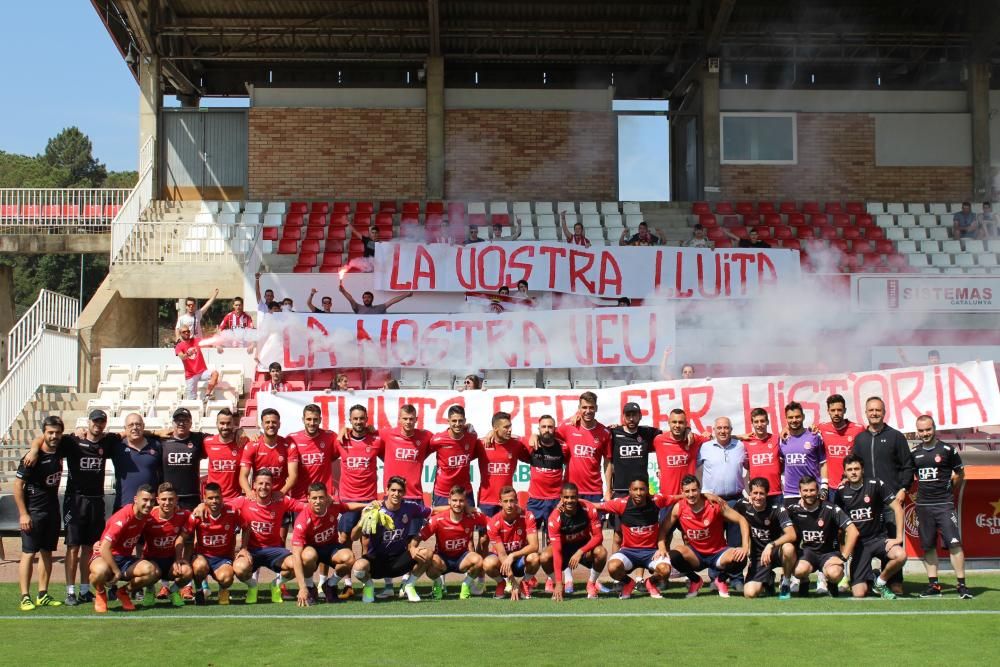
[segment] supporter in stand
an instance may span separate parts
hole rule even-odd
[[[575,245],[591,248],[591,243],[584,233],[584,228],[582,224],[578,222],[574,224],[572,233],[570,232],[566,222],[566,214],[564,210],[560,215],[561,227],[563,231],[563,237],[566,242]]]
[[[480,229],[475,225],[471,225],[468,230],[468,236],[460,243],[463,245],[467,245],[486,242],[486,239],[481,238],[478,233]]]
[[[490,233],[490,239],[494,241],[514,241],[520,238],[521,232],[521,221],[520,217],[515,217],[515,225],[511,227],[512,233],[508,236],[504,236],[504,227],[500,224],[493,224]]]
[[[244,303],[242,297],[234,297],[232,304],[232,311],[225,316],[219,326],[219,330],[238,330],[255,329],[252,318],[244,310]]]
[[[955,240],[976,238],[978,229],[976,216],[971,209],[971,203],[966,201],[962,203],[960,212],[955,213],[953,217],[953,226],[952,233]]]
[[[312,313],[332,313],[332,297],[324,296],[321,299],[322,309],[316,307],[313,300],[315,295],[319,290],[316,288],[312,288],[309,296],[307,300],[307,306]]]
[[[281,312],[294,312],[294,304],[292,299],[286,296],[281,303]]]
[[[992,210],[992,206],[990,202],[983,202],[983,212],[977,215],[977,221],[976,238],[983,240],[993,239],[1000,237],[1000,223]]]
[[[375,254],[375,244],[379,242],[379,231],[377,227],[373,225],[369,227],[369,235],[364,235],[352,226],[351,231],[352,236],[362,241],[363,245],[363,249],[362,258],[374,258]]]
[[[659,235],[650,234],[647,222],[641,222],[638,226],[638,230],[636,234],[630,236],[628,228],[623,229],[619,242],[619,246],[655,246],[660,245],[665,235],[660,230],[656,230]]]
[[[185,298],[185,312],[179,315],[175,327],[175,340],[180,340],[180,330],[182,326],[187,326],[191,328],[193,335],[197,338],[203,337],[201,322],[204,315],[214,302],[219,293],[219,289],[216,288],[212,296],[203,305],[200,309],[196,309],[196,300],[192,297]]]
[[[336,375],[331,386],[331,390],[347,392],[354,390],[349,385],[349,377],[345,374],[341,373]]]
[[[481,378],[475,374],[471,374],[466,376],[463,382],[463,386],[459,388],[459,391],[470,390],[483,389]]]
[[[265,290],[263,294],[263,298],[261,297],[260,282],[261,273],[257,272],[255,275],[255,289],[259,312],[270,312],[270,304],[275,301],[275,296],[273,290],[269,289]]]
[[[400,386],[398,380],[394,378],[388,378],[385,382],[382,388],[384,390],[396,390],[400,389]]]
[[[261,386],[260,391],[274,393],[287,391],[291,391],[291,387],[283,380],[283,374],[281,365],[277,362],[272,362],[268,368],[269,379]]]
[[[364,292],[362,296],[362,303],[358,304],[351,294],[345,288],[342,283],[338,289],[350,303],[354,313],[359,314],[385,314],[388,308],[405,299],[413,296],[413,292],[410,292],[396,296],[381,304],[374,304],[374,294],[369,291]]]
[[[750,228],[748,232],[748,238],[742,238],[723,227],[723,232],[734,242],[741,248],[771,248],[770,244],[760,239],[758,230],[755,228]]]
[[[683,242],[682,246],[686,247],[714,249],[714,243],[707,238],[705,232],[704,228],[701,224],[697,224],[693,227],[692,236],[689,240]]]

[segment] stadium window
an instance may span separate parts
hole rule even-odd
[[[543,72],[542,83],[544,84],[542,85],[547,84],[547,72]]]
[[[666,113],[670,104],[665,100],[614,100],[612,109],[618,113],[618,175],[619,199],[630,201],[668,201],[670,197],[669,144],[669,125]]]
[[[411,82],[411,73],[408,71],[407,70],[405,80],[407,84],[410,84]]]
[[[725,164],[797,164],[797,118],[795,113],[722,113],[720,121],[722,151],[721,162]]]
[[[474,74],[474,82],[477,86],[479,83],[479,74],[477,70]]]

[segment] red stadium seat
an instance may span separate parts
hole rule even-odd
[[[357,214],[362,213],[370,215],[374,213],[374,207],[373,202],[369,201],[357,201],[355,207],[355,213]]]
[[[284,224],[285,227],[299,227],[303,226],[304,222],[304,215],[300,213],[290,213],[285,217]]]
[[[785,240],[792,239],[794,236],[792,228],[787,226],[775,226],[774,231],[773,238],[777,240]]]
[[[851,218],[848,214],[844,213],[835,213],[831,215],[831,221],[834,226],[839,227],[847,227],[851,225]]]
[[[308,239],[302,241],[301,250],[304,253],[318,253],[320,250],[320,244],[319,240],[306,238]]]
[[[802,226],[806,224],[804,214],[800,213],[788,213],[787,224],[794,226]]]
[[[904,256],[897,254],[887,255],[886,262],[891,269],[894,269],[899,272],[904,272],[908,271],[908,260]]]
[[[763,215],[769,214],[777,212],[773,203],[773,202],[766,201],[758,203],[758,212]]]
[[[759,226],[755,228],[758,233],[759,239],[765,241],[771,241],[773,237],[772,236],[770,227],[765,225],[766,226]]]
[[[748,234],[748,228],[744,226],[738,226],[731,229],[731,232],[735,235],[740,238],[746,238]]]
[[[730,202],[726,202],[717,202],[715,206],[715,213],[718,215],[731,215],[735,213],[733,206]]]
[[[724,238],[714,242],[715,248],[732,248],[733,244],[732,240],[728,238]],[[633,305],[635,302],[633,300]]]
[[[444,203],[440,201],[426,201],[425,212],[427,214],[444,214],[445,208]],[[464,213],[464,205],[462,205],[462,210]]]
[[[297,264],[293,268],[293,273],[313,273],[314,266],[310,266]]]
[[[99,205],[89,204],[84,206],[83,211],[83,216],[87,218],[98,218],[102,217],[102,207]],[[16,216],[16,206],[11,206],[9,207],[5,206],[0,208],[0,216],[5,217],[12,217]],[[13,209],[12,215],[7,213],[6,209]]]
[[[279,241],[277,254],[296,254],[298,251],[298,244],[296,240],[287,239]]]
[[[807,202],[803,202],[801,210],[804,214],[817,214],[821,213],[820,207],[818,202],[812,201]]]
[[[344,239],[336,239],[328,238],[323,247],[325,253],[343,253],[344,243]]]
[[[379,206],[378,213],[387,213],[392,214],[397,212],[397,203],[393,200],[383,200],[379,202]]]
[[[322,267],[335,267],[339,268],[343,262],[343,255],[341,251],[333,252],[328,251],[323,254],[322,263]]]
[[[844,239],[855,240],[862,238],[861,229],[854,227],[845,227],[842,231],[842,235]]]
[[[882,254],[866,252],[861,254],[861,261],[856,271],[871,272],[877,272],[881,269],[888,268],[883,262]]]
[[[753,214],[746,214],[742,216],[742,225],[749,227],[758,225],[761,221],[761,216],[755,213]]]
[[[807,226],[803,226],[797,228],[797,238],[801,240],[802,239],[811,239],[815,237],[813,230],[813,228]]]
[[[780,214],[789,214],[798,212],[797,206],[796,202],[792,201],[784,201],[780,203],[779,210]]]
[[[301,266],[306,266],[313,267],[317,265],[318,261],[317,253],[313,252],[301,252],[296,263]]]
[[[858,269],[860,264],[856,255],[854,254],[847,254],[842,257],[838,268],[845,273],[849,273],[856,272]]]
[[[343,214],[345,215],[351,213],[351,206],[349,202],[338,201],[340,202],[334,202],[333,209],[334,214]]]
[[[488,219],[486,214],[470,214],[467,219],[467,225],[483,226],[487,225],[487,221]],[[461,224],[457,219],[452,219],[449,215],[449,221],[454,224]]]
[[[743,201],[741,202],[736,202],[735,209],[737,213],[744,216],[749,215],[756,214],[757,210],[754,202]]]
[[[510,226],[510,216],[507,214],[492,214],[490,217],[490,224],[495,225]],[[470,219],[470,224],[476,224],[472,222],[473,215]]]
[[[347,214],[339,213],[334,213],[330,218],[330,222],[329,224],[331,228],[341,227],[347,227],[349,224],[349,219]]]
[[[419,214],[414,212],[410,212],[404,211],[401,215],[401,225],[406,224],[419,224]]]
[[[376,225],[380,239],[384,240],[393,238],[394,232],[393,226],[390,222],[388,225]]]
[[[825,226],[829,224],[828,216],[824,214],[811,214],[809,217],[810,225],[816,227],[821,226]]]
[[[699,215],[699,224],[706,228],[718,226],[718,222],[715,215],[708,213]]]
[[[848,245],[848,241],[841,239],[835,239],[831,241],[831,247],[835,248],[842,253],[847,253],[849,250]]]
[[[855,222],[857,226],[862,227],[867,227],[876,226],[872,217],[866,213],[855,216]]]
[[[309,211],[307,202],[291,202],[289,206],[289,213],[297,213],[301,215],[305,215]]]
[[[864,240],[854,240],[852,243],[851,252],[867,254],[881,254],[876,245],[875,242]]]
[[[315,212],[309,214],[308,219],[308,226],[313,227],[326,227],[328,220],[326,214],[322,213]]]
[[[844,212],[841,206],[840,202],[826,202],[824,207],[824,211],[828,214],[835,214]]]
[[[329,265],[321,264],[318,268],[319,273],[328,273],[332,274],[335,273],[339,273],[343,269],[343,265]]]
[[[711,212],[710,206],[708,202],[704,201],[697,201],[692,203],[692,214],[699,215],[710,214]]]
[[[404,221],[400,225],[400,236],[406,239],[415,239],[422,235],[420,225],[414,222],[412,223]]]
[[[76,218],[80,217],[80,207],[77,205],[63,205],[61,208],[61,213],[62,217],[67,218]]]
[[[464,218],[466,211],[466,207],[464,202],[456,201],[449,201],[447,205],[447,212],[449,217],[457,215]]]
[[[895,244],[892,240],[880,239],[875,241],[875,247],[877,252],[887,255],[891,255],[895,253]]]
[[[291,239],[298,240],[302,238],[302,227],[286,227],[282,231],[282,240]]]
[[[883,229],[878,227],[873,226],[871,227],[867,227],[865,233],[866,238],[872,240],[876,240],[876,241],[885,239],[885,233]]]
[[[310,209],[310,214],[314,214],[318,213],[325,216],[329,210],[329,204],[326,202],[312,202]]]
[[[834,227],[825,226],[817,229],[817,236],[823,239],[829,240],[833,240],[839,237],[838,229]]]
[[[720,227],[712,227],[707,230],[707,237],[711,240],[717,242],[728,238],[724,230]]]
[[[349,253],[352,257],[357,256],[361,256],[364,250],[364,246],[362,241],[357,239],[353,239],[349,241],[348,248]]]
[[[412,201],[408,201],[403,203],[402,208],[403,213],[409,213],[420,214],[420,207],[419,202]]]
[[[387,224],[391,226],[393,223],[393,217],[391,213],[385,213],[379,212],[375,217],[375,223],[378,227]]]
[[[306,234],[305,238],[310,239],[323,239],[325,236],[325,227],[306,227]]]
[[[121,207],[120,205],[115,205],[109,204],[104,206],[104,218],[112,219],[116,217]]]
[[[864,204],[861,202],[846,202],[845,213],[856,216],[866,213]]]
[[[327,238],[341,241],[346,240],[347,236],[347,229],[343,227],[331,227],[328,231]]]
[[[741,225],[741,220],[739,216],[733,215],[727,215],[722,217],[722,226],[729,228],[735,227]]]
[[[368,369],[365,373],[364,389],[381,389],[387,380],[391,378],[391,372],[385,369]]]
[[[801,250],[801,246],[800,242],[796,239],[788,239],[781,242],[781,247],[786,249]]]
[[[762,221],[764,225],[771,227],[782,225],[783,221],[781,215],[777,213],[768,213],[763,215]]]
[[[265,240],[276,241],[279,237],[279,228],[275,227],[264,227],[262,230],[262,239]]]

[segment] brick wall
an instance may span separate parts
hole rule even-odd
[[[829,114],[799,113],[798,118],[798,164],[781,166],[721,165],[722,198],[730,200],[813,200],[936,201],[961,201],[969,197],[972,183],[972,167],[875,167],[875,120],[870,114],[833,113]]]
[[[534,110],[447,110],[445,112],[445,193],[447,198],[466,199],[617,200],[617,137],[615,116],[611,113]]]
[[[419,109],[251,108],[249,112],[249,198],[265,200],[296,197],[305,199],[329,197],[356,198],[402,197],[423,198],[426,185],[426,134],[425,111]]]

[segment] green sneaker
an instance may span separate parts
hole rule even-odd
[[[248,587],[245,599],[245,604],[256,604],[258,601],[258,586]]]
[[[172,606],[177,607],[184,607],[185,603],[184,599],[181,595],[180,591],[170,591],[170,599]]]
[[[461,585],[459,598],[463,600],[470,598],[472,594],[471,589],[468,583],[464,582]]]
[[[787,583],[782,583],[780,586],[778,597],[779,600],[788,600],[791,598],[791,594],[790,585]]]
[[[20,611],[30,611],[35,609],[36,605],[32,601],[30,595],[26,594],[21,597],[19,608]]]
[[[280,584],[273,583],[270,587],[270,595],[272,603],[283,603],[284,601],[282,595],[281,588]]]
[[[156,593],[154,587],[147,587],[143,596],[141,603],[143,607],[147,608],[151,608],[155,606],[157,602]]]
[[[432,598],[435,600],[442,600],[444,595],[444,589],[439,581],[435,581],[432,588]]]
[[[374,586],[374,580],[369,580],[363,584],[362,592],[363,590],[362,599],[362,603],[372,603],[375,601]]]
[[[403,586],[403,591],[405,595],[409,602],[420,602],[421,600],[419,595],[414,584],[407,584]]]
[[[897,599],[896,594],[886,585],[879,585],[876,580],[872,585],[874,591],[879,594],[882,599],[889,600],[893,600]]]
[[[49,596],[47,592],[40,594],[36,599],[35,603],[36,607],[48,606],[51,607],[57,607],[62,606],[63,602],[55,600]]]

